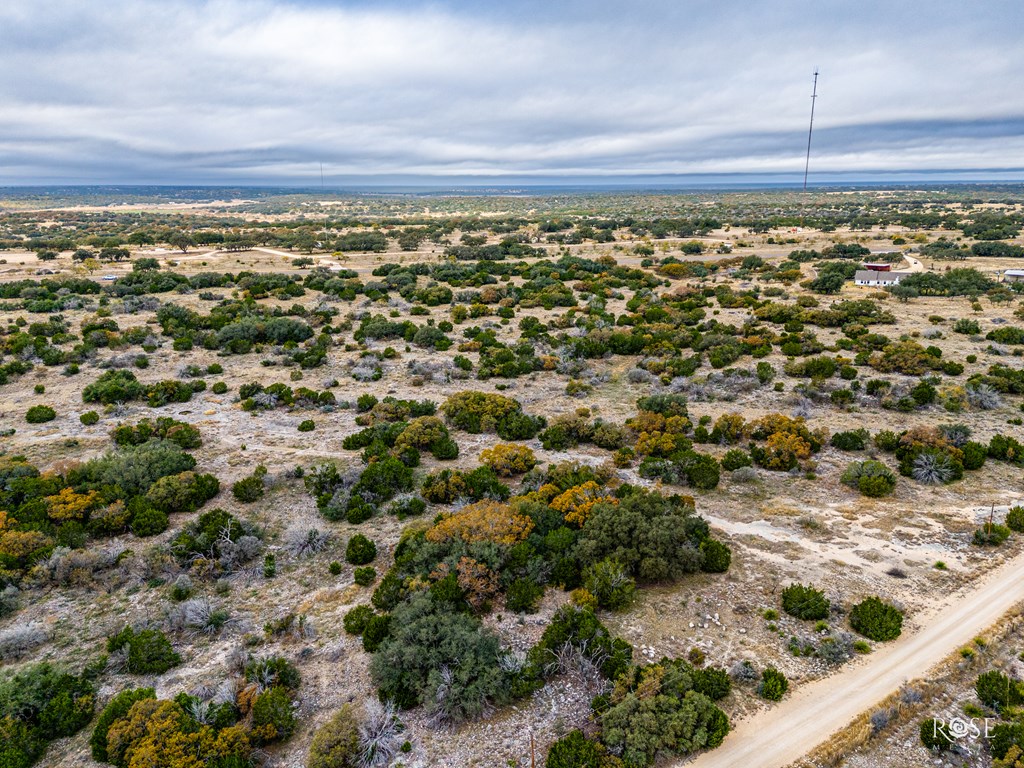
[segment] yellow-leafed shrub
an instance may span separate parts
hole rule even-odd
[[[527,472],[535,466],[537,462],[533,450],[527,446],[523,445],[506,443],[499,443],[492,448],[483,450],[480,455],[481,462],[490,467],[499,476],[506,477]]]
[[[439,542],[455,538],[459,538],[468,543],[488,541],[506,545],[512,545],[526,538],[535,525],[529,517],[516,513],[510,505],[489,500],[483,500],[467,506],[458,512],[447,515],[433,527],[426,532],[425,536],[428,541]]]
[[[562,514],[566,521],[582,526],[586,521],[595,505],[603,502],[618,503],[614,496],[605,495],[602,488],[596,483],[591,480],[581,485],[570,488],[550,501],[551,508]]]
[[[72,488],[64,488],[59,493],[45,498],[48,516],[55,521],[80,520],[84,518],[91,509],[97,505],[100,499],[100,494],[94,490],[87,493],[76,493]]]

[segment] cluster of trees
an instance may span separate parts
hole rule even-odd
[[[574,591],[573,598],[579,605],[620,608],[629,603],[636,582],[664,582],[702,570],[718,572],[728,569],[730,550],[711,537],[706,522],[694,514],[692,502],[679,496],[667,497],[631,486],[607,487],[610,476],[585,465],[565,463],[541,471],[529,469],[525,484],[536,489],[505,502],[485,498],[437,518],[432,524],[407,527],[395,552],[395,565],[381,578],[370,603],[351,610],[345,617],[346,630],[362,637],[364,649],[374,654],[371,669],[382,698],[406,707],[423,706],[438,723],[478,717],[494,707],[533,690],[557,670],[557,660],[567,642],[590,659],[612,681],[629,667],[629,646],[610,637],[587,607],[561,612],[521,668],[504,655],[496,636],[484,629],[479,618],[500,602],[510,611],[534,611],[547,585]],[[624,692],[628,706],[617,700],[608,704],[608,722],[623,720],[614,730],[639,728],[644,718],[635,711],[637,703]],[[694,705],[689,682],[664,704],[666,717],[690,717],[674,711]]]
[[[50,742],[76,734],[92,720],[95,706],[96,692],[95,679],[102,670],[102,665],[91,666],[78,675],[48,663],[40,663],[0,676],[0,765],[16,768],[29,768],[42,758]]]
[[[183,693],[171,699],[158,699],[152,688],[126,689],[115,695],[101,712],[90,739],[93,760],[123,768],[150,763],[171,766],[199,764],[245,768],[254,764],[258,747],[290,738],[296,727],[293,700],[300,683],[299,672],[282,657],[272,656],[248,661],[235,689],[237,694],[229,700],[202,699]]]
[[[143,432],[152,429],[178,435],[187,446],[194,447],[197,434],[181,428],[180,422],[166,420],[156,426],[145,420],[135,427],[124,425],[113,430],[121,448],[62,471],[43,473],[23,460],[6,460],[0,467],[0,509],[7,510],[0,518],[0,565],[8,580],[28,571],[59,547],[81,548],[90,536],[109,536],[130,530],[138,536],[152,536],[167,529],[170,514],[195,511],[218,493],[220,485],[214,476],[194,472],[196,460],[172,439],[161,439],[155,434],[145,442],[135,442]]]
[[[199,380],[188,382],[167,380],[147,385],[139,381],[135,374],[130,371],[122,369],[112,369],[105,372],[93,382],[85,386],[82,391],[82,401],[88,403],[113,404],[144,400],[152,407],[158,407],[172,403],[188,402],[195,392],[205,389],[205,381]]]

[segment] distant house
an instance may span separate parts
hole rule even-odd
[[[902,278],[911,273],[886,271],[868,270],[859,270],[855,273],[854,280],[855,284],[859,286],[880,287],[887,287],[898,284]]]
[[[1024,282],[1024,270],[1006,270],[1003,274],[1003,278],[1004,282]]]

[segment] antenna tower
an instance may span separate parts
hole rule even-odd
[[[817,97],[816,92],[816,88],[819,72],[817,67],[814,72],[814,83],[812,95],[812,106],[811,110],[806,157],[805,166],[805,172],[803,186],[803,191],[807,191],[807,186],[812,132],[813,134],[813,124],[815,103]]]

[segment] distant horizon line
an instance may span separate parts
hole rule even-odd
[[[708,174],[637,174],[629,175],[597,174],[582,176],[524,176],[515,174],[451,176],[404,174],[352,175],[321,185],[312,180],[265,180],[240,182],[225,180],[175,181],[1,181],[0,191],[10,192],[36,190],[128,190],[151,189],[237,190],[339,193],[424,191],[445,192],[492,190],[510,192],[542,189],[553,190],[617,191],[765,189],[803,189],[802,174],[780,173],[735,173]],[[1001,169],[834,172],[822,172],[808,182],[808,191],[838,188],[873,188],[886,185],[968,186],[973,185],[1011,186],[1024,184],[1024,168]]]

